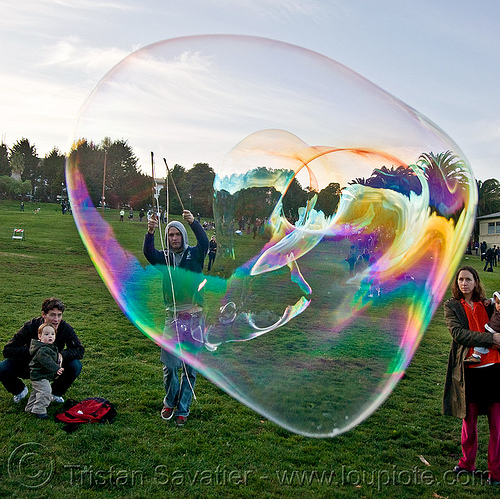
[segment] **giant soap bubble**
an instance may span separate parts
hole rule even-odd
[[[102,79],[83,106],[72,136],[73,148],[67,165],[67,180],[74,216],[83,240],[99,272],[119,306],[142,332],[166,349],[174,352],[235,398],[288,430],[310,436],[334,436],[362,422],[387,398],[405,370],[458,265],[471,232],[476,201],[475,182],[469,165],[457,145],[428,119],[357,74],[327,57],[298,47],[266,39],[240,36],[196,36],[162,41],[139,50],[123,60]],[[198,332],[199,355],[188,344],[179,345],[164,327],[165,313],[162,292],[162,273],[144,261],[141,236],[132,244],[124,226],[105,222],[96,206],[101,194],[91,182],[91,175],[101,175],[101,165],[90,164],[88,150],[106,138],[128,140],[145,174],[150,174],[150,153],[188,168],[199,162],[209,163],[216,172],[214,184],[214,213],[219,249],[215,272],[194,276],[199,292],[204,293],[206,328]],[[173,294],[182,294],[193,277],[187,272],[172,283]]]

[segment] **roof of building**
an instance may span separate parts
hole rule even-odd
[[[478,220],[485,219],[496,218],[500,218],[500,212],[495,212],[497,213],[494,213],[486,215],[479,217],[477,217]]]

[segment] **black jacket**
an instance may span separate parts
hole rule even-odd
[[[27,322],[23,326],[5,346],[3,352],[4,357],[23,361],[28,365],[31,359],[29,350],[32,339],[38,339],[38,329],[43,321],[43,317],[37,317]],[[63,361],[70,361],[76,359],[82,359],[84,355],[84,348],[72,327],[62,319],[58,327],[54,344],[63,357]]]
[[[444,390],[443,405],[443,414],[455,416],[462,419],[466,417],[465,374],[465,367],[463,362],[467,355],[470,348],[475,346],[490,348],[493,346],[493,335],[488,332],[478,332],[470,330],[467,315],[460,301],[455,299],[450,299],[444,303],[444,309],[445,321],[449,331],[453,339],[449,356]],[[493,311],[493,306],[491,305],[486,308],[489,318]]]

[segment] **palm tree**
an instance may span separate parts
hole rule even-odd
[[[482,216],[500,212],[500,182],[496,179],[492,178],[484,181],[477,180],[478,197],[477,216]]]
[[[409,197],[411,190],[417,194],[421,194],[421,185],[419,180],[413,169],[407,166],[398,166],[396,169],[394,166],[389,169],[383,165],[382,167],[374,169],[370,177],[366,179],[364,178],[357,178],[349,182],[350,185],[357,184],[368,186],[374,188],[383,188],[393,190],[405,195]]]
[[[443,216],[455,218],[459,216],[465,205],[469,180],[465,163],[457,156],[450,151],[440,153],[436,154],[432,152],[428,153],[422,153],[417,161],[417,165],[421,167],[428,184],[429,192],[429,203],[432,210]]]
[[[474,241],[479,241],[479,222],[477,218],[494,213],[500,212],[500,182],[496,179],[492,178],[484,181],[476,180],[478,193],[477,215],[475,224],[473,234]]]

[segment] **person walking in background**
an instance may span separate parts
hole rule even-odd
[[[210,271],[215,260],[217,251],[217,244],[216,240],[215,235],[213,235],[209,243],[208,262],[208,271]]]
[[[482,241],[480,247],[481,257],[481,261],[483,261],[485,257],[487,248],[487,243],[484,241]]]
[[[493,262],[495,254],[493,248],[488,248],[486,251],[485,258],[485,262],[484,271],[493,272]]]

